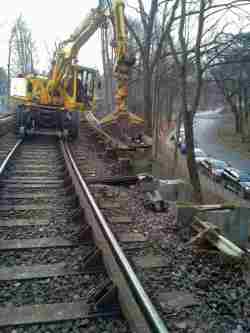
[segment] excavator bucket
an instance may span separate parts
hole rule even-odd
[[[126,63],[122,63],[117,66],[115,72],[115,76],[117,80],[117,85],[115,99],[116,103],[116,107],[115,111],[107,115],[99,121],[104,130],[109,132],[113,135],[119,131],[121,139],[127,141],[131,139],[136,136],[139,132],[143,130],[144,124],[144,120],[138,116],[128,111],[128,73],[129,67]]]
[[[110,114],[109,114],[103,118],[100,122],[101,127],[107,132],[111,135],[119,139],[123,142],[129,144],[135,142],[140,136],[141,138],[144,128],[144,120],[132,113],[128,112],[120,112],[116,111]]]
[[[133,126],[134,125],[142,125],[143,127],[144,121],[144,120],[136,115],[130,112],[119,112],[115,111],[107,115],[102,119],[101,118],[100,124],[105,127],[115,123],[119,126],[119,120],[127,119],[129,125]]]

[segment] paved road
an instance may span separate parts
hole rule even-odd
[[[0,104],[0,113],[3,112],[7,112],[8,110],[7,111],[7,106],[5,105]]]
[[[250,170],[250,160],[242,159],[238,152],[234,152],[226,148],[221,144],[217,142],[217,133],[219,128],[222,127],[224,122],[229,121],[231,115],[223,112],[221,108],[214,111],[209,111],[197,113],[195,117],[194,124],[194,131],[195,139],[199,144],[199,145],[207,154],[220,159],[230,162],[233,167],[242,169],[246,169]]]

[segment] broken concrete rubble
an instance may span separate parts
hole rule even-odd
[[[245,247],[249,247],[250,225],[250,208],[246,207],[235,207],[234,209],[216,210],[203,213],[203,216],[205,220],[216,225],[220,229],[224,236],[239,246]]]
[[[178,202],[175,206],[177,222],[178,228],[184,228],[190,226],[197,232],[196,236],[192,238],[189,244],[192,244],[203,239],[205,239],[214,246],[222,252],[227,255],[237,258],[243,258],[247,253],[241,249],[230,240],[224,237],[224,230],[220,230],[219,226],[215,225],[212,217],[217,215],[213,215],[212,212],[219,210],[224,211],[228,211],[225,208],[229,209],[229,206],[217,205],[215,207],[211,206],[200,206],[189,204],[178,204]],[[244,208],[241,212],[241,208],[230,207],[230,212],[233,208],[237,214],[233,215],[235,219],[242,218],[246,218],[248,212]],[[228,215],[223,216],[223,213],[218,213],[218,217],[223,220],[224,217],[227,222]],[[240,232],[238,237],[245,237],[244,231],[242,236]],[[209,215],[210,217],[210,222],[205,221]],[[234,220],[234,225],[238,223],[238,220]],[[242,232],[241,228],[237,227],[236,229]],[[231,217],[229,221],[231,223]],[[234,227],[234,233],[235,231],[235,225]],[[215,210],[213,211],[213,207]]]
[[[192,198],[192,190],[191,185],[187,183],[180,179],[169,180],[165,179],[160,179],[153,177],[149,175],[149,176],[141,181],[141,187],[144,192],[152,192],[157,190],[160,193],[164,200],[169,201],[182,201],[186,202],[187,201],[189,202]]]

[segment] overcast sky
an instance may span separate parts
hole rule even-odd
[[[39,71],[44,69],[47,70],[49,65],[48,56],[46,49],[46,44],[50,51],[53,51],[55,41],[61,41],[67,39],[84,18],[91,8],[96,8],[98,4],[99,0],[72,0],[68,1],[60,0],[2,0],[0,14],[0,66],[7,67],[8,55],[8,40],[10,36],[10,31],[17,17],[22,14],[27,24],[32,31],[33,39],[36,43],[39,59]],[[91,67],[97,68],[102,71],[101,44],[100,31],[97,31],[86,44],[82,48],[79,55],[79,64]],[[130,15],[136,14],[127,5],[126,13]],[[134,0],[125,0],[125,3],[133,5],[138,2]],[[149,0],[143,0],[147,10],[151,1]],[[229,22],[235,20],[235,17],[229,15]],[[224,17],[223,24],[228,18]],[[215,0],[219,3],[222,0]]]
[[[22,13],[24,18],[31,30],[39,53],[39,69],[47,69],[48,63],[48,59],[45,42],[52,51],[55,40],[63,40],[69,37],[69,36],[79,24],[91,8],[95,8],[98,4],[98,0],[73,0],[69,1],[57,0],[6,0],[1,2],[0,19],[0,66],[6,67],[8,59],[8,41],[11,29],[17,16]],[[102,69],[101,54],[100,31],[98,31],[81,50],[79,56],[79,64]]]

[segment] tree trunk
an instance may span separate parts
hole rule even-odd
[[[247,88],[244,87],[242,91],[242,95],[243,103],[242,101],[241,119],[241,138],[242,142],[247,142],[249,138],[248,131],[248,116],[247,107],[248,99],[247,92]]]
[[[153,106],[152,113],[154,117],[153,122],[153,158],[156,160],[158,156],[159,139],[160,117],[159,100],[160,96],[158,95],[160,95],[159,90],[160,92],[160,80],[158,72],[158,67],[155,75],[155,79],[153,97]]]
[[[150,71],[146,70],[144,74],[144,80],[143,84],[144,92],[143,90],[144,104],[144,116],[146,127],[146,131],[149,136],[152,136],[152,100],[151,83],[151,79],[152,79]]]
[[[168,92],[167,103],[167,120],[169,124],[172,120],[173,113],[174,109],[173,108],[174,96],[172,92],[172,90]]]
[[[231,100],[232,99],[227,97],[226,99],[230,107],[232,113],[233,113],[235,121],[235,132],[236,134],[240,133],[241,129],[241,123],[240,114],[238,110],[237,105]]]
[[[231,108],[233,112],[235,120],[235,132],[236,134],[240,133],[241,129],[241,125],[240,116],[235,105],[231,106]],[[233,111],[233,108],[236,109],[236,111]]]
[[[191,182],[192,185],[194,190],[194,196],[195,200],[199,203],[202,203],[203,199],[202,198],[202,194],[200,180],[199,176],[195,159],[194,150],[193,126],[193,116],[191,112],[188,111],[190,110],[185,110],[183,115],[184,119],[185,135],[186,139],[187,151],[187,165]]]
[[[173,166],[172,173],[171,173],[174,178],[176,173],[178,161],[178,146],[180,134],[180,129],[181,125],[182,117],[181,111],[179,111],[179,113],[177,117],[176,135],[175,145],[174,154]]]

